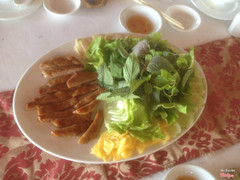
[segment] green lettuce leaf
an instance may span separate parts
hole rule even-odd
[[[131,135],[135,137],[141,141],[150,140],[154,140],[152,139],[159,138],[163,139],[166,137],[165,136],[162,132],[160,127],[157,122],[157,121],[152,122],[152,120],[147,112],[143,104],[137,102],[132,99],[128,99],[130,100],[124,100],[116,101],[107,105],[108,109],[107,110],[108,114],[106,119],[105,122],[107,127],[110,132],[112,131],[116,131],[120,133],[125,133],[123,132],[129,131]]]

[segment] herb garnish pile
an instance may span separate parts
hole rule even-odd
[[[86,54],[87,60],[87,64],[84,70],[92,70],[98,72],[98,80],[100,85],[105,88],[105,92],[98,96],[97,99],[102,100],[106,102],[107,115],[105,118],[105,123],[108,130],[123,133],[127,131],[133,136],[142,141],[148,140],[163,139],[165,136],[161,129],[160,124],[162,120],[169,124],[177,121],[180,113],[187,114],[190,103],[184,97],[192,94],[189,86],[189,82],[194,73],[194,53],[192,47],[189,53],[180,54],[168,45],[167,41],[161,39],[161,34],[157,33],[153,33],[143,38],[126,37],[121,39],[111,40],[104,39],[100,37],[95,38],[91,44]]]

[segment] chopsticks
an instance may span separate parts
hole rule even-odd
[[[183,30],[185,29],[183,25],[181,24],[183,23],[181,23],[175,19],[167,15],[167,14],[156,8],[150,4],[143,0],[134,0],[135,2],[139,4],[148,6],[154,9],[159,12],[160,15],[170,23]]]

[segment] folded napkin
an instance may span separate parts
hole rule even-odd
[[[206,76],[208,85],[208,96],[205,109],[201,117],[189,131],[177,141],[163,149],[157,152],[141,158],[134,160],[118,163],[98,165],[79,163],[69,161],[55,157],[44,152],[32,144],[25,138],[16,125],[12,112],[12,100],[14,91],[0,92],[0,179],[101,179],[136,179],[150,175],[200,156],[209,156],[218,150],[228,147],[236,143],[240,142],[240,50],[240,39],[231,37],[226,39],[219,40],[195,47],[195,55],[196,59],[202,67]]]

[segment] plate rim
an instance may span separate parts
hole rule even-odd
[[[74,47],[76,38],[75,40],[70,41],[62,44],[50,50],[32,63],[26,70],[21,77],[18,82],[15,91],[13,98],[13,113],[15,121],[23,134],[29,141],[40,149],[54,156],[64,159],[76,162],[94,164],[106,164],[122,162],[128,161],[140,158],[156,152],[160,150],[173,143],[184,135],[197,121],[200,117],[205,107],[205,106],[207,99],[208,90],[207,85],[207,81],[204,73],[203,70],[195,58],[195,65],[199,67],[198,68],[203,76],[203,78],[205,87],[204,108],[203,106],[197,115],[197,117],[191,125],[183,130],[180,135],[171,139],[167,142],[165,144],[157,145],[161,147],[159,147],[154,149],[149,152],[147,152],[140,154],[133,155],[133,156],[129,158],[116,161],[110,160],[112,161],[103,161],[103,160],[96,157],[95,156],[96,161],[89,160],[89,161],[77,159],[58,154],[47,149],[43,147],[37,142],[30,137],[24,130],[21,125],[21,119],[19,122],[18,116],[16,112],[18,107],[16,105],[16,99],[18,98],[19,88],[20,84],[21,85],[22,81],[27,75],[32,68],[41,62],[45,58],[61,48],[65,46],[73,44],[72,45],[72,51],[73,52],[77,53],[75,55],[79,54],[75,51]],[[174,45],[169,42],[168,41],[168,45],[181,53],[186,52],[185,50]],[[139,36],[139,34],[129,33],[117,33],[118,34],[123,34],[124,36],[129,35],[134,35]],[[99,34],[102,35],[109,35],[107,34]],[[40,70],[37,73],[41,74]],[[50,137],[52,136],[50,132],[49,133]],[[116,33],[109,33],[111,35]],[[144,37],[141,34],[140,37]],[[89,155],[92,155],[91,154],[89,151]],[[24,105],[24,110],[25,108],[25,103]],[[81,152],[80,149],[79,152]],[[78,38],[81,39],[83,38]],[[41,85],[40,83],[39,86]]]

